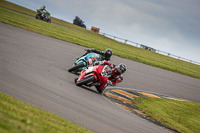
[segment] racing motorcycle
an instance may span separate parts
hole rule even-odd
[[[86,25],[83,23],[85,22],[80,19],[75,18],[73,21],[73,25],[74,24],[78,26],[82,27],[86,29]]]
[[[77,60],[76,61],[70,69],[68,69],[68,72],[72,72],[72,71],[76,72],[80,72],[85,68],[91,65],[93,65],[93,64],[101,59],[101,55],[94,53],[90,53],[86,54],[86,55],[82,57]]]
[[[112,70],[110,66],[108,65],[95,65],[88,67],[88,69],[85,69],[81,71],[81,73],[78,78],[75,79],[75,83],[78,87],[79,86],[85,85],[90,87],[93,86],[98,86],[102,84],[103,83],[107,83],[109,76],[110,78],[112,74]]]
[[[46,22],[51,23],[50,13],[48,12],[44,12],[44,16],[42,16],[43,12],[37,9],[37,13],[39,14],[36,14],[35,18],[39,20],[45,21]]]

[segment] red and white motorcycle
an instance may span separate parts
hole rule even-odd
[[[91,66],[86,69],[82,70],[81,73],[78,78],[75,79],[75,83],[78,87],[79,86],[85,85],[90,87],[93,86],[98,86],[102,84],[103,83],[107,83],[108,79],[112,74],[112,70],[110,66],[108,65],[94,65],[96,66]]]

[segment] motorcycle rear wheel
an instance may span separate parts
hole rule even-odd
[[[38,14],[36,14],[35,18],[38,19],[40,19],[40,15]]]
[[[73,66],[72,68],[68,69],[68,72],[71,72],[76,70],[82,67],[84,67],[84,63],[80,63],[78,64]]]
[[[95,79],[96,78],[92,75],[93,76],[90,76],[86,78],[79,81],[75,82],[77,86],[86,85],[86,84],[94,81]]]

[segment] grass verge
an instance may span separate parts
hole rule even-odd
[[[112,39],[106,37],[89,31],[82,28],[58,19],[52,19],[52,22],[62,25],[66,26],[65,28],[37,20],[21,14],[14,12],[1,8],[0,11],[1,12],[0,17],[0,22],[6,23],[12,25],[45,35],[66,41],[76,44],[91,48],[95,48],[99,50],[104,50],[107,48],[112,48],[114,55],[115,55],[132,60],[153,66],[161,68],[186,75],[200,79],[200,66],[191,63],[176,59],[139,48],[133,46],[118,42]],[[28,12],[29,9],[8,2],[4,0],[0,0],[0,6],[4,7],[34,16],[37,13],[33,11]]]
[[[92,131],[90,131],[70,122],[63,119],[55,115],[28,104],[20,101],[14,98],[2,93],[0,93],[0,132],[3,133],[34,133],[38,132],[45,133],[45,132],[52,133],[78,133],[89,133]]]
[[[34,17],[36,16],[36,8],[35,11],[29,9],[25,7],[20,6],[16,4],[12,3],[8,1],[2,0],[0,0],[0,6],[14,11],[18,12]],[[79,27],[80,26],[72,25],[71,23],[55,18],[56,17],[51,17],[52,22],[54,23],[68,27],[72,27],[73,29],[82,30],[84,29]]]
[[[169,99],[156,98],[138,97],[139,98],[134,98],[132,101],[134,106],[141,111],[146,114],[153,119],[171,128],[183,133],[196,133],[200,131],[200,104],[198,103],[186,101],[169,100]]]

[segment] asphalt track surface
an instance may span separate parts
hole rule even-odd
[[[78,76],[67,72],[75,60],[76,57],[82,55],[84,52],[85,47],[77,45],[56,39],[15,27],[6,24],[0,23],[0,92],[2,92],[55,114],[92,131],[102,133],[120,133],[141,132],[156,133],[167,132],[167,131],[146,120],[135,115],[114,104],[102,95],[98,94],[94,88],[83,88],[75,86],[74,79]],[[127,65],[128,69],[124,76],[124,80],[118,87],[130,88],[158,93],[193,101],[200,102],[200,80],[154,67],[115,56],[112,56],[112,62],[116,64],[123,62]]]

